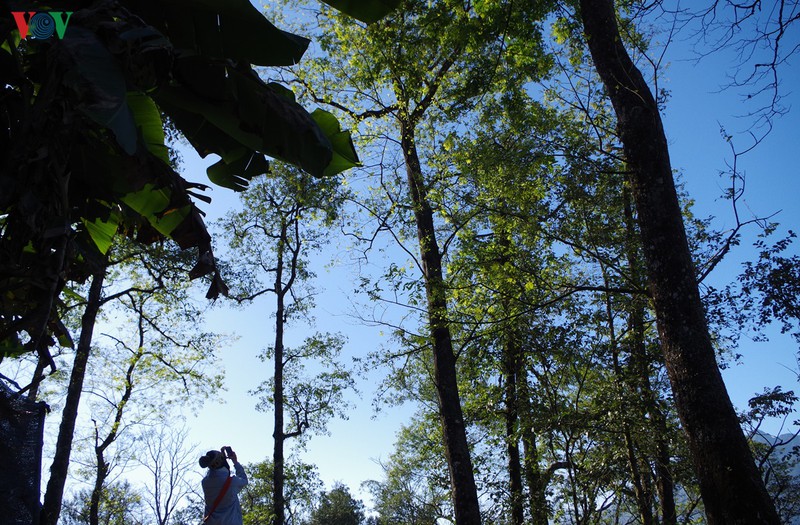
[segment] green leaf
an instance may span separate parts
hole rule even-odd
[[[186,218],[190,216],[192,209],[190,205],[188,205],[178,208],[171,208],[161,213],[155,221],[150,220],[150,224],[160,233],[166,236],[174,237],[173,234],[176,229],[183,223]],[[175,239],[177,243],[179,241]]]
[[[146,0],[130,0],[125,2],[128,7],[158,29],[168,37],[176,49],[214,59],[230,59],[265,66],[284,66],[296,64],[303,55],[309,44],[308,39],[278,29],[270,22],[247,0],[164,0],[157,2]]]
[[[8,33],[7,38],[3,40],[2,44],[0,44],[0,49],[11,55],[11,48],[12,44],[14,49],[18,48],[21,41],[18,29],[13,29]]]
[[[399,6],[401,0],[321,0],[325,3],[348,15],[368,24],[379,20],[388,14]]]
[[[151,184],[147,184],[142,190],[130,193],[121,198],[124,203],[142,216],[160,233],[165,236],[169,236],[189,215],[192,208],[188,205],[179,208],[169,207],[170,199],[169,191],[165,189],[157,189]]]
[[[83,223],[92,240],[97,247],[101,254],[105,255],[111,246],[119,227],[119,214],[111,214],[108,221],[104,221],[100,219],[92,221],[83,219]]]
[[[323,173],[324,176],[331,176],[353,167],[359,166],[360,164],[350,133],[347,131],[341,131],[339,123],[335,116],[331,113],[321,109],[317,109],[311,115],[331,144],[333,149],[333,156],[330,163],[326,167]]]
[[[3,340],[0,340],[0,362],[7,357],[16,357],[27,352],[26,348],[21,343],[18,338],[16,333],[12,333],[9,337]]]
[[[212,102],[181,86],[167,86],[158,90],[154,96],[158,104],[174,121],[202,157],[210,153],[218,153],[233,170],[234,163],[240,172],[234,174],[247,181],[255,171],[251,169],[246,173],[240,169],[251,164],[237,163],[243,156],[242,147],[247,148],[251,154],[260,153],[297,165],[312,175],[322,176],[333,156],[331,143],[305,109],[259,79],[252,70],[237,68],[228,71],[229,79],[224,100]],[[222,169],[209,173],[211,177],[229,177]],[[230,180],[231,186],[241,186],[243,180]],[[260,161],[255,166],[262,167],[266,164]]]
[[[148,96],[139,92],[129,92],[127,95],[127,103],[131,110],[135,122],[141,134],[142,139],[148,151],[169,165],[169,155],[167,146],[165,144],[165,136],[161,114],[153,100]]]
[[[113,56],[92,32],[77,26],[70,28],[68,35],[62,42],[72,62],[64,77],[64,83],[73,91],[78,101],[77,107],[84,114],[99,124],[112,130],[118,143],[129,156],[135,153],[138,140],[136,126],[127,102],[127,93],[126,80],[117,62]]]
[[[219,161],[208,168],[207,173],[210,181],[217,185],[238,191],[244,191],[247,187],[249,180],[257,176],[267,172],[269,165],[264,156],[241,147],[237,155],[224,157]]]
[[[78,303],[86,302],[86,297],[81,295],[74,289],[70,285],[66,285],[62,292],[66,297],[67,297]]]
[[[123,196],[121,200],[132,209],[144,217],[153,216],[163,210],[169,203],[169,196],[165,190],[161,189],[155,189],[152,184],[148,184],[142,189]]]

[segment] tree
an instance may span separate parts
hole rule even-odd
[[[442,460],[443,456],[439,430],[435,428],[436,415],[430,412],[426,414],[417,414],[412,421],[402,427],[394,446],[395,449],[386,462],[381,464],[385,477],[380,480],[368,480],[362,484],[374,497],[374,509],[377,513],[377,523],[384,525],[425,525],[437,522],[439,518],[452,520],[452,509],[447,476],[447,469]],[[429,430],[432,425],[435,429]]]
[[[105,266],[94,274],[81,321],[80,336],[70,377],[65,404],[59,429],[55,452],[41,510],[41,520],[44,525],[53,525],[57,522],[68,471],[79,405],[88,361],[91,349],[94,326],[100,309],[103,303],[102,293],[106,270]]]
[[[717,365],[696,280],[696,274],[689,249],[670,165],[669,152],[656,101],[641,73],[629,57],[618,29],[614,4],[612,0],[581,0],[580,16],[593,61],[615,110],[620,138],[623,145],[644,253],[649,287],[654,305],[665,362],[670,378],[678,412],[687,435],[699,481],[706,513],[710,523],[779,523],[778,516],[756,468],[726,390]]]
[[[135,398],[140,397],[140,407],[160,407],[145,410],[141,418],[150,418],[153,414],[179,399],[194,399],[196,394],[209,395],[206,381],[217,386],[221,380],[217,373],[208,373],[209,363],[215,359],[213,349],[218,341],[216,334],[197,331],[195,323],[202,318],[201,311],[188,299],[189,290],[181,272],[186,270],[186,257],[167,247],[143,249],[121,243],[113,253],[114,258],[92,284],[82,320],[81,335],[71,375],[41,517],[42,523],[56,524],[68,469],[81,395],[86,388],[84,378],[92,369],[101,371],[91,389],[99,402],[94,408],[94,442],[95,488],[93,496],[92,516],[96,517],[104,480],[112,466],[105,454],[120,436],[128,419],[136,420],[131,413],[136,404]],[[100,351],[93,362],[88,359],[93,348],[98,350],[91,340],[100,307],[110,308],[133,321],[132,325],[118,330],[118,334],[130,333],[130,339],[106,334],[114,349]],[[163,387],[158,396],[146,391],[159,381]],[[115,379],[108,374],[109,369],[120,374]],[[102,286],[108,276],[105,291]],[[103,372],[108,383],[103,384]]]
[[[198,448],[187,443],[188,431],[186,427],[170,427],[163,426],[143,434],[144,448],[138,459],[151,475],[145,485],[145,491],[148,495],[147,503],[156,519],[156,525],[168,525],[174,522],[173,518],[185,502],[193,493],[193,488],[186,478],[186,474],[195,464]]]
[[[463,382],[470,385],[466,402],[474,407],[468,419],[497,442],[492,445],[505,448],[506,477],[498,477],[491,486],[494,502],[513,524],[528,521],[539,524],[548,522],[547,488],[553,472],[565,464],[562,460],[545,466],[537,445],[543,401],[532,393],[530,371],[541,358],[530,343],[531,333],[540,331],[570,310],[560,307],[570,296],[567,260],[554,254],[555,236],[548,235],[548,228],[530,217],[553,217],[549,199],[559,200],[556,181],[560,169],[555,160],[566,124],[555,126],[559,115],[524,92],[510,90],[494,99],[484,101],[479,122],[454,140],[448,155],[468,187],[462,196],[460,223],[458,250],[451,254],[448,269],[453,299],[454,330],[463,347],[461,353]]]
[[[765,388],[763,392],[751,398],[748,403],[748,410],[741,415],[743,426],[747,431],[747,437],[753,450],[756,461],[765,483],[783,523],[791,523],[800,510],[800,471],[798,471],[800,449],[795,445],[800,430],[784,433],[783,430],[789,418],[796,410],[797,397],[793,391],[785,391],[779,386],[772,388]],[[766,420],[772,418],[781,421],[778,432],[774,436],[764,433],[761,429]],[[794,420],[793,425],[799,425],[800,421]]]
[[[649,473],[656,453],[651,437],[655,432],[672,439],[674,428],[660,428],[662,385],[649,377],[659,365],[652,351],[652,331],[648,341],[640,328],[647,327],[646,292],[635,260],[639,244],[629,225],[618,161],[592,158],[597,131],[571,109],[581,107],[581,100],[555,105],[558,94],[538,102],[525,93],[508,92],[494,100],[483,99],[480,124],[450,136],[443,154],[460,175],[459,185],[447,189],[460,197],[460,213],[447,216],[458,228],[447,265],[454,338],[459,344],[461,385],[469,385],[462,396],[467,422],[480,445],[483,464],[476,461],[479,488],[494,497],[482,505],[485,517],[501,512],[512,522],[546,523],[554,505],[546,493],[561,489],[562,472],[569,470],[567,494],[586,503],[569,510],[577,521],[596,519],[598,495],[614,494],[607,502],[606,514],[631,503],[630,493],[637,492],[643,520],[652,519],[655,502],[652,478],[668,479],[670,449],[661,447],[668,460],[655,477]],[[641,322],[620,323],[629,310],[643,317]],[[663,509],[669,508],[669,483],[662,483]],[[647,415],[640,399],[653,399]],[[506,461],[507,477],[499,474],[500,461]],[[548,457],[537,443],[551,445]],[[506,447],[505,458],[499,458],[499,447]],[[602,369],[613,370],[613,375],[597,372]],[[408,375],[421,372],[405,367]]]
[[[244,209],[227,217],[222,224],[229,236],[231,248],[237,252],[238,264],[245,276],[242,280],[242,290],[236,292],[239,302],[249,302],[265,294],[275,294],[275,342],[264,352],[263,359],[272,359],[274,376],[254,391],[262,397],[257,408],[267,410],[271,405],[274,410],[273,451],[273,522],[277,525],[285,523],[283,486],[284,480],[284,445],[287,439],[300,437],[308,430],[323,430],[327,419],[337,414],[344,416],[342,405],[344,391],[354,385],[350,374],[335,362],[344,342],[343,337],[329,334],[314,334],[295,350],[285,344],[286,323],[298,317],[306,316],[313,305],[313,293],[302,289],[314,275],[308,268],[309,256],[320,248],[324,241],[324,235],[320,228],[330,224],[338,210],[337,181],[332,178],[315,180],[298,170],[287,167],[276,177],[260,179],[242,197]],[[310,380],[301,377],[303,359],[315,358],[329,369]],[[287,424],[284,419],[286,412],[290,412],[294,420]]]
[[[288,461],[284,466],[283,500],[285,507],[284,515],[286,525],[299,525],[306,522],[310,515],[319,492],[322,488],[322,483],[318,476],[316,466],[296,461]],[[240,494],[240,500],[242,505],[244,525],[258,525],[274,521],[273,487],[274,477],[274,468],[272,462],[267,460],[249,465],[245,468],[248,473],[249,483]]]
[[[403,10],[366,29],[341,19],[318,18],[324,26],[320,42],[327,55],[317,60],[317,75],[312,68],[295,81],[306,90],[305,96],[339,109],[356,121],[366,121],[364,136],[379,137],[380,161],[375,168],[374,185],[384,191],[383,204],[363,206],[372,214],[378,232],[389,230],[413,261],[419,287],[423,289],[422,302],[411,309],[422,313],[426,338],[415,340],[417,348],[429,347],[440,413],[458,524],[480,523],[481,515],[458,386],[457,367],[458,348],[453,342],[445,262],[460,223],[452,224],[450,211],[460,206],[449,192],[459,186],[459,176],[445,160],[435,158],[447,136],[474,119],[473,102],[516,88],[546,70],[546,61],[540,61],[538,17],[548,10],[547,2],[486,2],[471,4],[443,1],[406,3]],[[502,66],[509,56],[523,56],[529,51],[532,58],[522,59],[527,67],[511,71]],[[388,272],[401,272],[396,264]],[[499,72],[513,71],[509,78]]]
[[[192,525],[202,521],[205,513],[205,504],[203,496],[199,494],[195,494],[187,498],[187,505],[175,511],[171,518],[172,525]]]
[[[129,483],[124,481],[123,482],[110,484],[99,503],[97,522],[103,525],[143,525],[148,522],[145,520],[141,494]],[[65,525],[89,525],[90,521],[91,490],[80,490],[65,502],[63,514],[63,521]]]
[[[185,293],[187,287],[172,283],[164,295],[135,292],[130,292],[120,299],[122,313],[131,320],[130,338],[105,335],[114,342],[115,350],[103,350],[96,358],[95,369],[112,375],[107,381],[99,373],[90,389],[92,396],[92,420],[94,427],[94,457],[95,477],[90,508],[90,525],[97,525],[98,506],[106,482],[112,470],[125,460],[124,448],[115,445],[135,425],[168,423],[170,407],[192,408],[211,396],[222,386],[222,375],[216,371],[215,349],[220,347],[220,338],[215,334],[196,330],[202,321],[202,313],[193,307]],[[170,511],[168,503],[161,500],[162,492],[157,492],[155,513],[163,525],[168,517],[160,514]],[[158,286],[145,281],[139,287]],[[183,457],[184,465],[192,463],[191,459]],[[162,275],[155,275],[154,280],[162,279]]]
[[[365,522],[364,507],[362,502],[353,498],[347,486],[338,482],[331,490],[320,494],[320,501],[312,513],[307,525],[361,525]]]

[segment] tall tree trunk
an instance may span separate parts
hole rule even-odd
[[[629,178],[636,207],[648,276],[665,362],[678,412],[687,436],[709,523],[713,525],[748,524],[779,524],[779,518],[761,479],[729,398],[716,361],[707,326],[671,169],[667,143],[656,102],[643,76],[630,59],[618,30],[613,0],[580,0],[581,15],[588,44],[596,69],[608,92],[617,117],[617,124],[629,170]]]
[[[123,394],[116,406],[114,421],[110,430],[101,443],[96,428],[95,431],[95,453],[97,466],[95,481],[90,500],[89,525],[99,525],[99,508],[103,493],[105,482],[109,475],[111,466],[105,457],[105,452],[111,444],[115,442],[117,438],[126,406],[132,395],[134,387],[134,372],[145,351],[143,312],[139,310],[139,341],[138,348],[132,356],[127,368],[126,373]]]
[[[606,313],[612,357],[614,376],[614,382],[621,404],[621,424],[630,476],[634,489],[634,495],[640,518],[643,525],[653,525],[652,495],[649,489],[649,484],[645,482],[644,475],[640,467],[636,444],[633,436],[631,419],[633,410],[632,402],[638,402],[629,398],[636,396],[635,390],[631,395],[619,360],[620,346],[617,339],[612,305],[610,296],[607,292],[605,295]],[[602,269],[606,288],[610,286],[605,269]]]
[[[518,405],[516,379],[520,368],[519,345],[513,329],[507,329],[503,347],[503,371],[505,387],[504,391],[505,403],[505,419],[508,462],[509,486],[511,505],[511,525],[522,525],[524,521],[524,512],[522,486],[521,459],[519,446],[518,418]]]
[[[668,430],[665,417],[658,407],[655,407],[655,411],[651,411],[650,414],[654,422],[654,429],[657,434],[656,441],[656,463],[655,467],[656,481],[656,488],[660,502],[662,516],[661,520],[663,525],[677,525],[677,515],[674,492],[674,484],[672,472],[670,465],[670,449],[667,437]]]
[[[639,383],[640,396],[655,436],[655,468],[656,488],[661,509],[661,520],[663,525],[677,525],[677,517],[674,495],[674,484],[670,464],[670,449],[668,439],[668,429],[665,415],[660,407],[650,379],[650,368],[651,360],[648,356],[645,339],[645,322],[646,298],[641,295],[631,297],[628,324],[631,365],[633,372]],[[638,244],[630,193],[630,189],[626,186],[623,190],[623,205],[627,242],[626,256],[628,260],[629,273],[638,285],[641,280],[641,264],[637,248]]]
[[[519,363],[520,368],[517,375],[517,398],[519,407],[520,431],[523,448],[523,470],[528,487],[531,521],[531,525],[548,525],[548,509],[546,495],[546,490],[549,480],[543,473],[540,466],[535,433],[533,426],[533,413],[531,405],[531,396],[528,378],[528,371],[525,365],[525,359],[520,356]]]
[[[421,165],[415,143],[413,125],[403,121],[401,125],[401,145],[405,161],[410,194],[413,204],[426,291],[430,338],[433,348],[434,381],[437,390],[444,441],[445,453],[449,469],[456,525],[478,525],[481,521],[480,509],[457,383],[456,362],[449,326],[447,300],[442,268],[442,257],[437,242],[432,210],[427,197],[427,189],[423,178]]]
[[[644,303],[639,297],[634,297],[631,302],[631,312],[629,313],[628,326],[630,346],[630,366],[633,377],[637,382],[634,389],[639,395],[640,408],[638,416],[652,433],[655,446],[652,457],[655,465],[655,484],[661,511],[661,521],[663,525],[676,525],[677,519],[674,495],[674,484],[670,464],[669,430],[667,424],[666,417],[659,404],[650,379],[649,369],[650,361],[647,354],[644,338]],[[645,480],[650,483],[650,477]]]
[[[504,387],[504,400],[505,408],[504,412],[510,501],[510,516],[512,525],[522,525],[524,521],[524,505],[520,448],[519,415],[520,404],[518,399],[517,384],[517,378],[522,368],[521,364],[522,360],[519,333],[514,323],[518,323],[511,309],[509,295],[503,293],[501,303],[504,327],[502,337],[502,358],[501,363]],[[501,251],[501,255],[497,262],[500,269],[510,262],[511,238],[506,228],[502,226],[496,226],[496,234]]]
[[[287,234],[287,228],[285,220],[281,220],[281,229],[276,254],[275,292],[276,296],[276,314],[274,356],[274,389],[273,393],[274,407],[274,429],[273,436],[274,440],[273,459],[273,525],[285,525],[285,505],[284,488],[285,472],[284,443],[286,437],[284,431],[284,386],[283,382],[284,362],[284,340],[285,294],[283,282],[284,258],[284,251]]]
[[[91,493],[89,511],[89,525],[99,525],[99,510],[101,497],[103,492],[104,484],[109,472],[109,466],[103,455],[103,451],[99,450],[96,453],[97,468],[94,485]]]
[[[61,507],[70,458],[75,427],[87,364],[90,353],[93,331],[101,303],[102,289],[105,273],[105,266],[93,275],[86,307],[81,320],[81,331],[68,389],[56,444],[56,448],[41,512],[40,521],[41,525],[57,525]]]

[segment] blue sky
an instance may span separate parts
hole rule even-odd
[[[732,228],[735,222],[730,202],[719,198],[729,180],[719,175],[733,159],[729,144],[720,137],[720,126],[724,126],[739,150],[743,150],[752,142],[747,130],[753,119],[739,116],[749,112],[749,107],[740,94],[733,90],[719,90],[735,63],[730,55],[712,56],[697,63],[682,57],[687,44],[677,43],[671,57],[666,75],[671,95],[664,117],[673,168],[681,171],[688,193],[695,201],[694,213],[699,216],[715,216],[714,225],[721,229]],[[746,177],[746,190],[739,207],[742,220],[776,214],[773,220],[781,224],[774,239],[782,237],[788,230],[800,230],[800,169],[796,160],[798,132],[800,128],[800,92],[800,72],[789,64],[784,69],[783,87],[788,94],[784,102],[793,110],[774,121],[774,128],[758,147],[740,158],[738,167]],[[724,376],[732,399],[737,406],[743,406],[752,395],[766,386],[784,385],[784,389],[798,390],[796,352],[796,342],[772,329],[773,336],[769,342],[756,343],[742,339],[743,362],[725,371]],[[752,244],[758,233],[758,228],[750,227],[744,231],[742,243],[709,278],[710,284],[723,285],[741,272],[741,263],[754,255]],[[800,252],[796,244],[791,253]]]

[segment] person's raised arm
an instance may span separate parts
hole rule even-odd
[[[233,461],[235,473],[234,479],[232,482],[237,488],[241,488],[248,484],[248,479],[246,474],[242,466],[238,461],[238,457],[231,447],[223,447],[226,452],[227,457]]]

